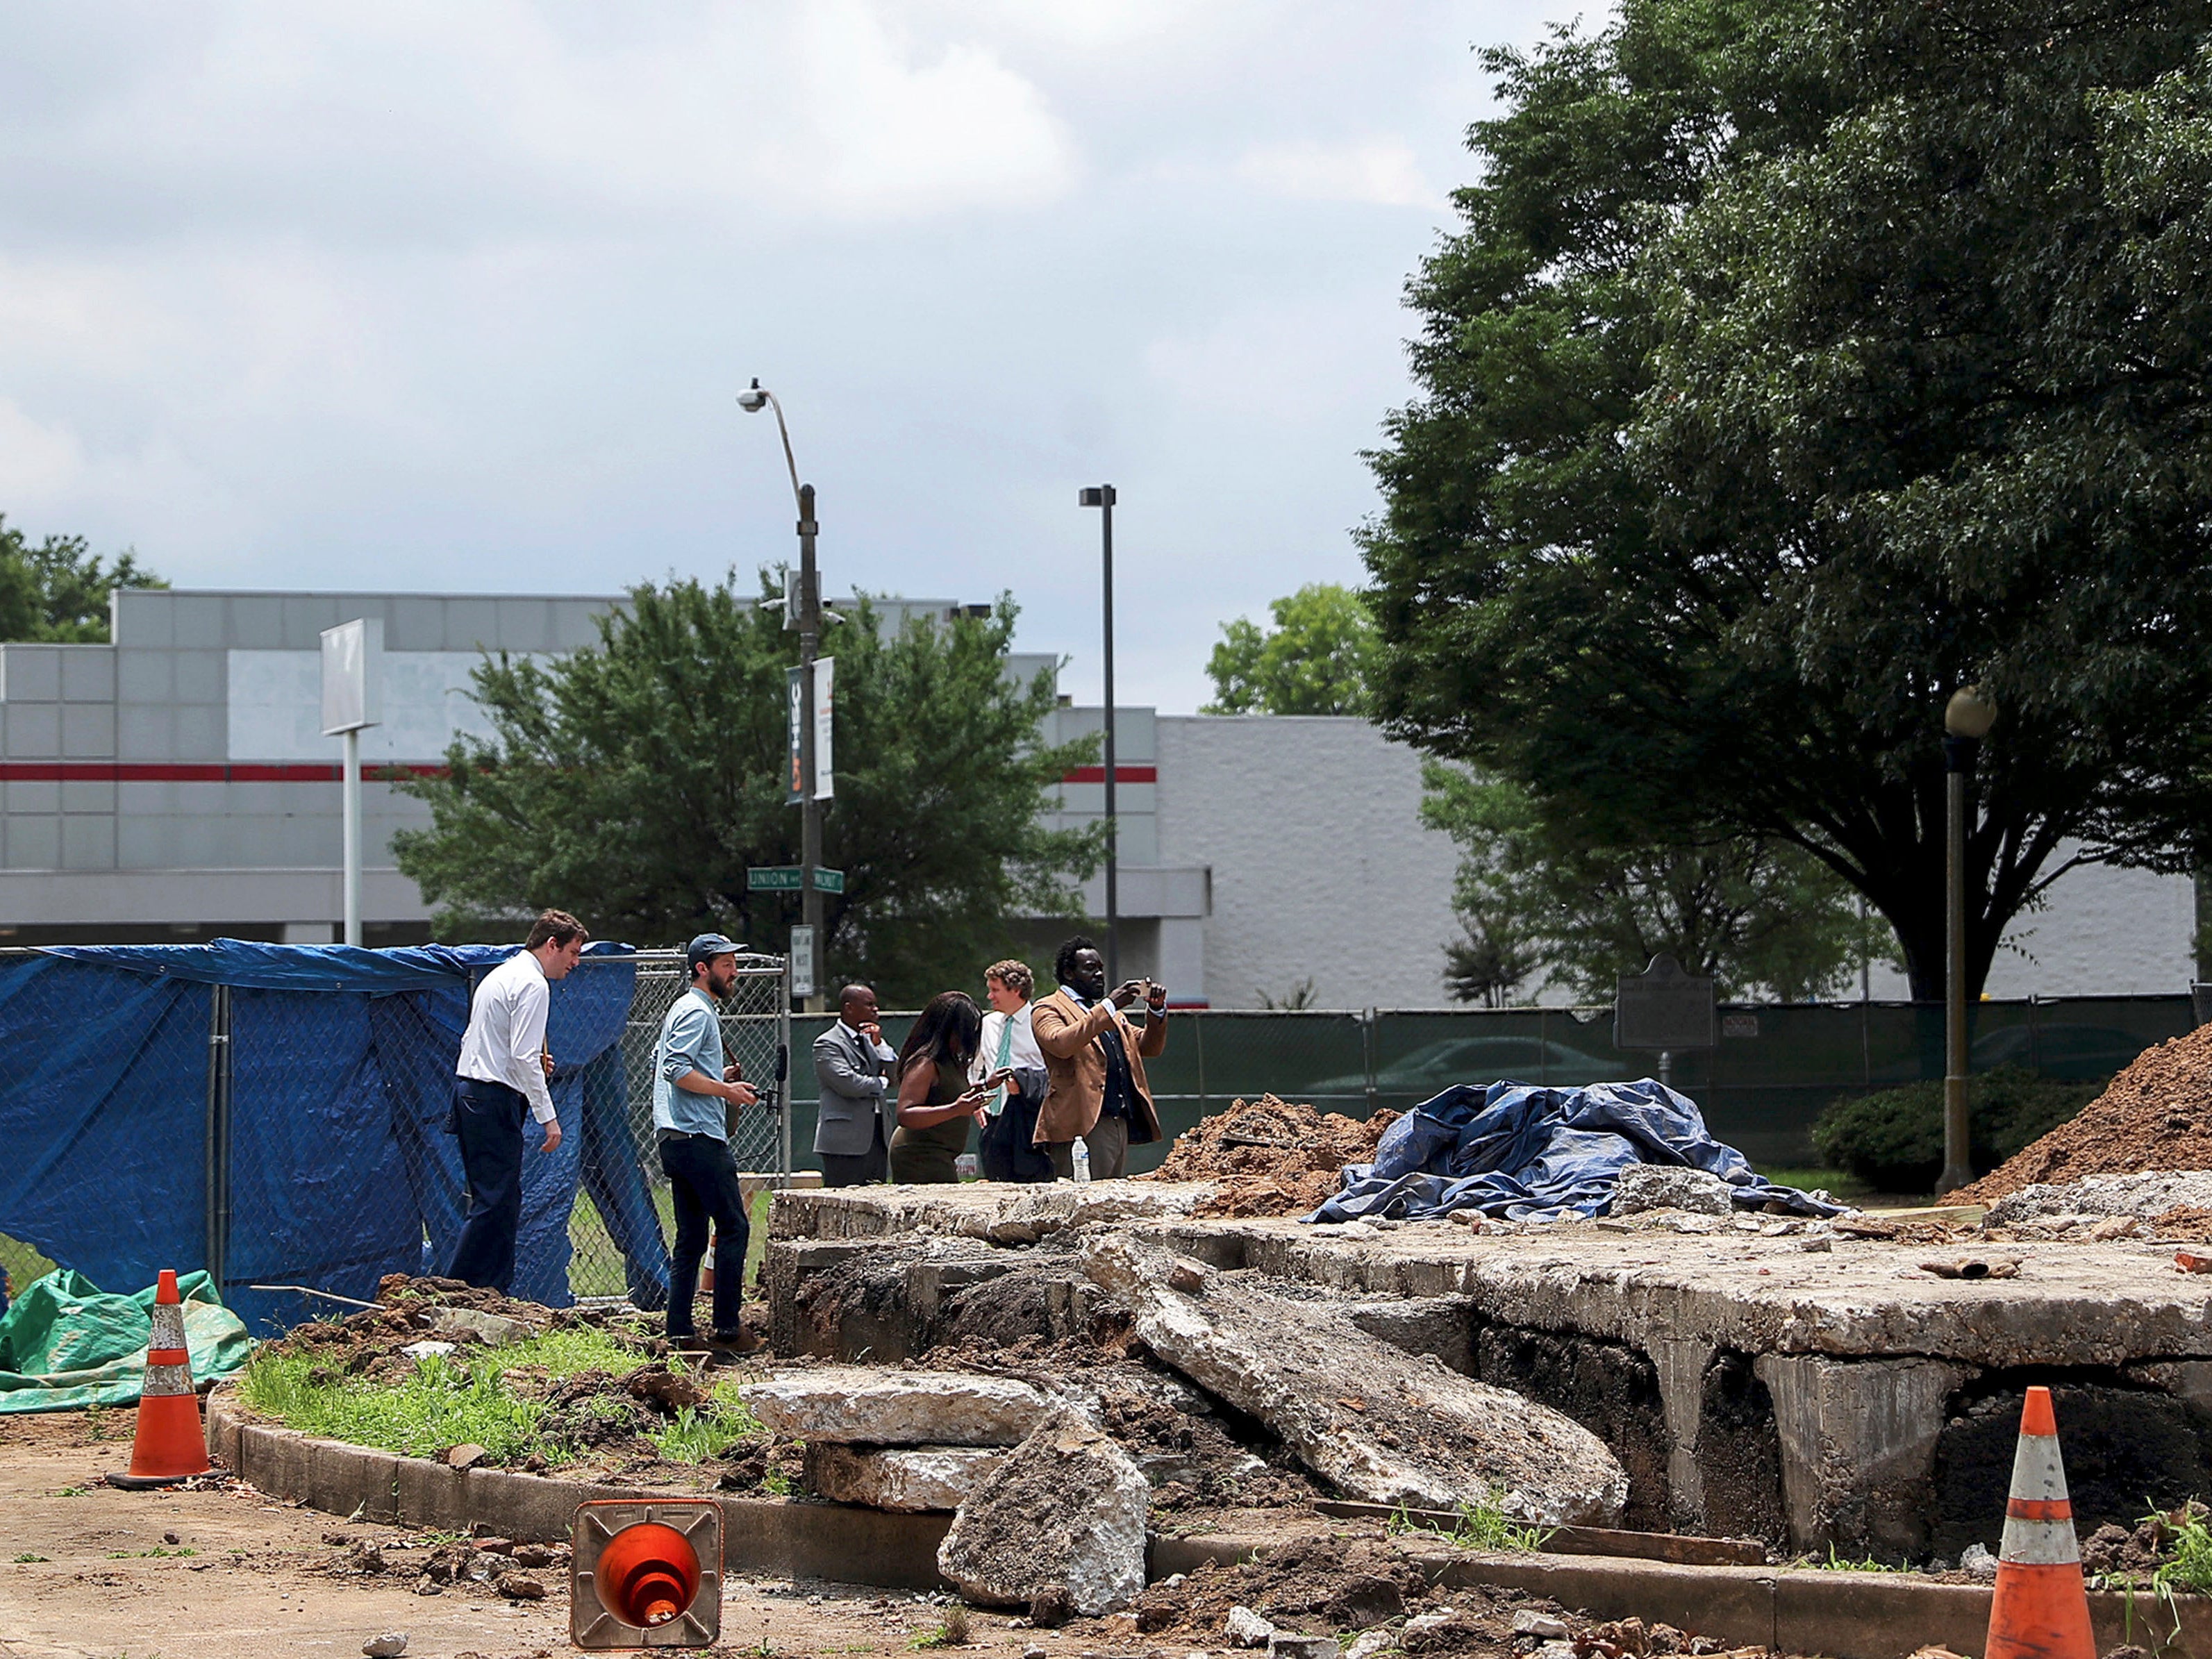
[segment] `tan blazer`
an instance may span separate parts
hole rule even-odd
[[[1134,1095],[1128,1119],[1130,1144],[1146,1144],[1160,1139],[1160,1128],[1142,1062],[1164,1052],[1167,1038],[1165,1013],[1150,1018],[1141,1033],[1105,998],[1085,1011],[1064,992],[1056,991],[1032,1004],[1032,1031],[1045,1060],[1048,1084],[1046,1099],[1039,1111],[1033,1141],[1036,1146],[1068,1142],[1093,1130],[1101,1116],[1107,1061],[1101,1036],[1110,1025],[1118,1027],[1128,1061]]]

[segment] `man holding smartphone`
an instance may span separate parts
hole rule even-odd
[[[1033,1143],[1050,1158],[1057,1179],[1073,1179],[1075,1141],[1085,1143],[1092,1179],[1118,1178],[1125,1174],[1127,1148],[1160,1139],[1158,1121],[1142,1063],[1164,1053],[1166,1046],[1165,988],[1149,981],[1130,980],[1107,994],[1104,959],[1092,941],[1079,934],[1062,944],[1054,959],[1058,990],[1032,1005],[1031,1029],[1047,1070],[1047,1090]],[[1122,1013],[1141,999],[1147,1004],[1148,1019],[1140,1032]]]

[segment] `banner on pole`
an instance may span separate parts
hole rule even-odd
[[[805,705],[802,668],[795,665],[787,669],[787,755],[786,805],[799,805],[805,799],[804,765],[804,725]]]
[[[834,793],[833,718],[834,658],[822,657],[815,662],[815,692],[812,714],[815,737],[815,781],[814,795],[817,799],[830,799]]]

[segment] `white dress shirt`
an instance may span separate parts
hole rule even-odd
[[[1012,1016],[994,1010],[983,1017],[978,1049],[970,1068],[970,1082],[981,1082],[1000,1066],[999,1055],[1003,1044],[1007,1051],[1005,1065],[1044,1070],[1046,1060],[1033,1035],[1032,1003],[1027,1002]],[[1012,1084],[1002,1085],[988,1108],[989,1115],[997,1116],[1014,1091]],[[1012,1026],[1012,1042],[1007,1041],[1007,1027]]]
[[[456,1068],[462,1078],[504,1085],[526,1096],[533,1118],[542,1124],[552,1121],[556,1115],[542,1061],[550,1001],[550,984],[537,957],[522,950],[484,977],[475,994]]]

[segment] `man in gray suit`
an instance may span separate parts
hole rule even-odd
[[[886,1180],[888,1144],[896,1125],[896,1096],[893,1070],[898,1056],[882,1039],[876,995],[868,986],[854,984],[840,992],[840,1020],[814,1041],[813,1057],[818,1083],[819,1103],[814,1148],[821,1162],[825,1187],[838,1188]]]

